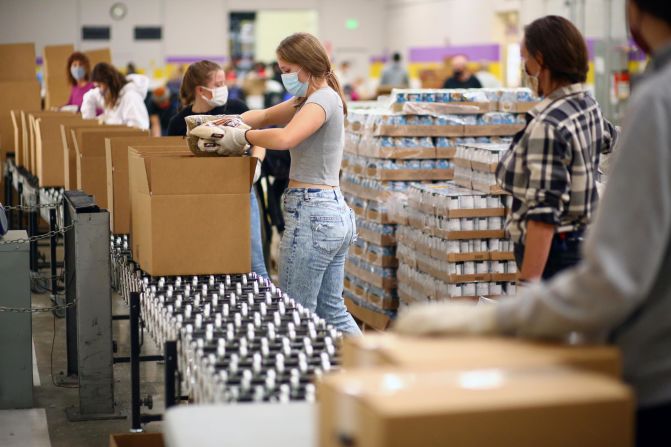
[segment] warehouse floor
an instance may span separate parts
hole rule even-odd
[[[128,432],[130,425],[130,419],[75,422],[68,421],[65,412],[66,408],[78,405],[78,393],[76,388],[55,387],[50,374],[54,319],[52,313],[36,313],[33,317],[33,337],[41,385],[34,387],[34,408],[45,408],[49,435],[52,447],[109,446],[109,433]],[[142,395],[152,394],[154,401],[153,411],[143,408],[143,412],[162,412],[163,404],[163,367],[153,362],[149,362],[141,365]],[[114,368],[114,387],[117,407],[124,415],[129,415],[130,388],[130,377],[129,364],[116,364]],[[65,329],[65,319],[56,319],[55,342],[53,346],[53,365],[54,377],[58,377],[66,368]],[[114,321],[113,336],[119,347],[116,355],[129,355],[129,329],[127,321]],[[113,295],[113,315],[127,314],[129,310],[117,294]],[[33,294],[33,307],[49,306],[49,299],[47,294]],[[159,350],[149,337],[145,337],[145,345],[142,354],[157,354]],[[145,427],[145,431],[160,431],[160,422],[152,422]],[[31,418],[22,418],[22,423],[31,424]],[[33,445],[27,443],[17,445]]]

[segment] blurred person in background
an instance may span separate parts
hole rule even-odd
[[[149,116],[152,136],[164,136],[168,135],[168,128],[171,118],[178,113],[180,103],[178,94],[174,93],[166,86],[158,86],[151,91],[145,102]]]
[[[94,67],[90,77],[96,87],[84,94],[81,110],[83,119],[96,119],[97,109],[103,109],[100,119],[106,124],[121,124],[141,129],[149,129],[149,119],[144,100],[147,94],[149,79],[143,75],[133,74],[125,76],[110,64],[101,62]]]
[[[671,337],[671,184],[671,38],[671,9],[668,3],[656,0],[627,0],[628,24],[635,43],[651,57],[644,77],[634,90],[627,107],[617,150],[618,154],[594,223],[585,240],[583,262],[547,282],[524,287],[516,297],[501,299],[496,306],[467,306],[448,303],[412,307],[399,315],[395,330],[409,334],[461,334],[482,335],[503,334],[532,338],[550,338],[565,339],[574,331],[595,340],[602,340],[621,348],[624,379],[634,388],[636,400],[636,447],[671,446]]]
[[[481,62],[477,64],[476,63],[475,76],[481,84],[483,88],[498,88],[502,87],[501,81],[491,72],[490,68],[490,64],[487,62]]]
[[[204,60],[190,65],[184,75],[180,93],[181,100],[183,107],[170,121],[168,127],[168,136],[185,136],[187,132],[185,118],[192,115],[240,115],[249,110],[246,104],[236,99],[229,98],[226,83],[226,74],[220,65],[211,61]],[[259,275],[269,279],[264,256],[259,207],[256,194],[252,188],[250,199],[250,224],[252,263],[252,270]],[[261,147],[252,147],[252,155],[263,162],[266,150]]]
[[[402,59],[400,53],[396,52],[392,56],[392,61],[383,71],[380,82],[380,86],[389,87],[407,88],[409,85],[409,80],[407,71],[401,62]]]
[[[87,56],[80,52],[74,52],[69,57],[67,63],[67,77],[71,87],[71,91],[70,96],[67,102],[64,106],[75,106],[78,112],[81,108],[84,96],[87,92],[95,87],[93,83],[89,80],[90,72],[90,62]]]
[[[466,56],[462,55],[456,55],[451,60],[452,76],[445,80],[442,88],[449,89],[459,89],[478,88],[482,88],[482,85],[478,79],[471,72],[468,67],[468,60]]]

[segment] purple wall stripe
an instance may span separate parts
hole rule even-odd
[[[208,60],[221,63],[225,62],[229,59],[225,56],[170,56],[165,58],[165,62],[167,63],[188,64],[201,61],[202,60]]]
[[[628,44],[630,48],[628,55],[628,60],[631,61],[638,61],[636,62],[645,61],[647,58],[646,54],[640,50],[632,39],[628,39]],[[599,39],[593,38],[587,38],[586,41],[590,61],[594,61],[595,55],[595,46]]]
[[[486,45],[470,45],[442,47],[427,47],[411,48],[410,51],[409,61],[413,63],[430,62],[441,62],[447,57],[458,55],[466,55],[470,60],[477,61],[500,61],[500,46],[497,44],[488,44]]]
[[[43,63],[43,57],[41,56],[37,56],[36,59],[36,65],[42,65]]]

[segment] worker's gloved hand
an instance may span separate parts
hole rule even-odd
[[[216,152],[221,155],[232,153],[243,153],[248,144],[245,135],[246,129],[239,127],[225,127],[223,136],[215,142],[221,146],[222,149]]]
[[[393,327],[395,332],[411,335],[485,335],[498,333],[497,318],[497,305],[479,305],[459,303],[445,303],[435,303],[412,306],[400,313]]]
[[[254,183],[256,183],[259,179],[261,175],[261,165],[262,165],[261,161],[257,159],[257,160],[254,177],[253,182]]]

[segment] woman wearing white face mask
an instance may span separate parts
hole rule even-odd
[[[239,115],[249,110],[246,104],[241,101],[233,99],[228,100],[228,91],[225,83],[226,79],[224,71],[219,64],[211,61],[200,61],[189,66],[184,75],[180,89],[180,95],[183,106],[182,110],[170,120],[168,127],[168,136],[186,136],[186,127],[185,118],[194,115]],[[251,236],[252,270],[264,278],[268,278],[264,257],[260,223],[260,214],[256,195],[252,189],[251,198]],[[265,149],[261,147],[252,147],[252,155],[262,161],[265,156]]]
[[[67,63],[67,77],[71,87],[71,94],[65,106],[76,106],[77,110],[81,109],[84,95],[95,87],[93,83],[89,80],[90,74],[90,63],[88,57],[84,54],[80,52],[74,52],[69,57]]]
[[[265,110],[255,110],[244,113],[241,118],[253,129],[247,131],[237,128],[227,129],[221,144],[231,149],[243,148],[246,144],[257,145],[276,150],[291,150],[290,184],[283,197],[285,226],[280,247],[280,288],[305,307],[315,312],[338,329],[350,335],[357,335],[361,332],[346,307],[342,296],[344,280],[344,264],[349,245],[356,239],[356,227],[353,212],[345,202],[339,188],[339,173],[344,147],[344,121],[347,110],[342,89],[333,71],[326,50],[316,37],[306,33],[298,33],[288,37],[281,42],[276,52],[284,86],[294,98]]]
[[[598,199],[596,187],[600,155],[611,151],[617,137],[617,131],[603,116],[597,103],[584,86],[588,69],[588,54],[584,38],[571,22],[559,16],[548,16],[537,20],[527,26],[521,48],[524,67],[530,86],[543,100],[526,114],[527,126],[515,136],[510,150],[505,154],[497,169],[497,182],[514,197],[505,228],[515,243],[515,253],[522,281],[547,279],[564,269],[576,264],[580,258],[580,247],[585,228],[591,222]]]

